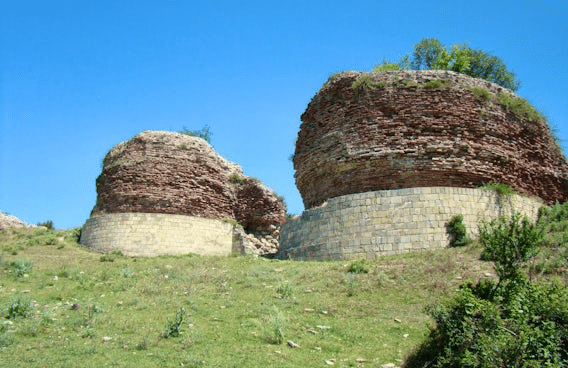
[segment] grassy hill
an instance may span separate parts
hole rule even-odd
[[[130,258],[117,254],[100,255],[76,244],[78,229],[56,231],[40,228],[6,229],[0,232],[0,367],[98,367],[105,366],[128,367],[315,367],[332,365],[338,367],[379,367],[391,362],[398,366],[425,341],[433,324],[424,307],[450,297],[464,280],[495,279],[492,263],[480,261],[480,250],[476,245],[385,257],[362,261],[306,262],[273,260],[243,256],[221,257],[191,255],[148,258]],[[550,265],[550,254],[533,262],[533,269],[541,275],[552,270],[566,283],[565,253]],[[553,231],[556,240],[566,227],[557,226]]]

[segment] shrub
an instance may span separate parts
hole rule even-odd
[[[482,254],[483,259],[494,262],[497,273],[501,281],[507,279],[515,278],[524,264],[526,262],[536,255],[539,247],[543,240],[543,232],[537,225],[532,223],[525,217],[521,220],[519,214],[514,214],[510,220],[502,217],[492,221],[488,224],[483,224],[479,230],[479,242],[484,248]]]
[[[429,338],[407,362],[407,367],[564,367],[568,365],[568,288],[558,282],[531,283],[521,268],[522,264],[532,257],[542,240],[541,230],[525,218],[521,221],[519,215],[515,215],[509,220],[501,218],[480,227],[480,242],[484,247],[485,258],[494,262],[499,278],[498,284],[485,279],[474,285],[470,282],[464,283],[457,295],[445,302],[426,308],[436,323],[436,328],[431,331]]]
[[[54,228],[53,221],[49,220],[48,221],[36,224],[38,225],[36,226],[41,226],[45,227],[49,230],[54,230]]]
[[[242,178],[242,177],[235,173],[236,174],[232,174],[229,178],[229,182],[232,184],[237,185],[243,185],[247,182],[246,178]]]
[[[211,143],[211,139],[212,133],[209,126],[205,125],[201,130],[189,130],[184,126],[182,130],[178,132],[185,135],[187,135],[204,139],[204,140],[210,144]]]
[[[166,326],[166,328],[163,334],[163,338],[177,337],[181,335],[182,323],[183,323],[184,315],[185,311],[184,308],[180,308],[177,312],[175,318],[172,320],[168,320]]]
[[[519,288],[514,292],[502,293],[503,302],[499,303],[477,295],[477,290],[467,285],[449,302],[430,307],[426,310],[436,322],[436,329],[431,332],[430,339],[410,362],[409,366],[416,366],[418,361],[430,361],[430,366],[443,367],[564,367],[568,362],[568,301],[566,288],[557,284],[548,284],[542,285],[531,283],[527,287]]]
[[[370,266],[366,264],[366,263],[365,259],[359,259],[361,260],[352,261],[349,265],[347,272],[352,273],[359,274],[368,273],[370,270]]]
[[[465,226],[463,223],[463,214],[457,214],[452,217],[446,224],[447,230],[451,237],[450,246],[454,247],[459,246],[463,246],[469,244],[471,240],[467,236],[467,231]]]

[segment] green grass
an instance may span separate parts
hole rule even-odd
[[[480,188],[487,190],[492,190],[501,195],[508,196],[515,195],[513,194],[518,194],[516,191],[506,184],[501,183],[497,182],[490,182],[488,183],[484,183],[482,187]]]
[[[101,254],[87,250],[76,243],[76,230],[61,231],[25,229],[9,229],[0,232],[0,366],[13,367],[41,366],[58,367],[76,366],[95,367],[107,365],[121,367],[139,366],[160,367],[309,367],[326,366],[325,361],[334,359],[337,367],[376,367],[391,362],[400,365],[427,337],[432,321],[425,311],[426,306],[439,302],[453,293],[465,279],[477,280],[493,273],[492,264],[479,260],[480,250],[473,246],[392,256],[363,261],[307,262],[283,261],[241,256],[223,257],[190,255],[147,258],[132,258],[116,255],[113,262],[101,262]],[[25,278],[13,273],[12,262],[23,259],[32,266]],[[286,342],[290,340],[301,347],[292,349]],[[369,272],[353,272],[361,268]]]

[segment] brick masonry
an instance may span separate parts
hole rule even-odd
[[[219,220],[182,215],[150,213],[113,213],[95,215],[88,219],[82,229],[80,243],[88,248],[105,253],[115,250],[120,250],[124,255],[137,257],[144,256],[154,256],[168,254],[172,255],[194,253],[212,255],[227,255],[235,251],[239,251],[237,242],[233,242],[233,225]]]
[[[501,101],[522,101],[510,91],[490,82],[453,72],[431,70],[427,71],[399,71],[372,73],[345,72],[331,77],[312,99],[303,115],[293,160],[297,185],[307,209],[320,205],[329,198],[363,192],[392,189],[441,186],[474,188],[491,181],[507,184],[518,192],[542,198],[546,204],[568,200],[568,165],[544,120],[522,113]]]
[[[510,216],[515,210],[535,221],[542,203],[540,199],[518,195],[506,196],[500,195],[490,190],[466,188],[444,187],[421,187],[393,190],[385,190],[339,196],[328,200],[320,206],[306,210],[300,215],[284,224],[281,230],[279,255],[280,259],[325,260],[350,259],[379,256],[414,251],[448,247],[450,239],[445,225],[453,215],[462,214],[469,235],[476,235],[479,221],[488,221],[499,216]]]

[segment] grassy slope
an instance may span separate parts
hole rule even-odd
[[[1,265],[0,293],[1,323],[8,325],[0,335],[0,366],[119,366],[177,367],[182,366],[233,367],[283,367],[326,366],[325,361],[334,359],[337,367],[377,367],[388,362],[399,363],[426,338],[430,319],[424,312],[424,306],[441,300],[458,287],[462,278],[476,280],[492,270],[492,264],[479,261],[479,251],[473,247],[423,252],[367,260],[371,272],[364,274],[348,273],[349,262],[302,262],[269,260],[249,257],[170,256],[138,259],[116,256],[113,262],[101,260],[101,255],[78,246],[67,233],[38,229],[10,229],[0,232]],[[7,320],[5,316],[9,303],[19,299],[34,304],[30,316]],[[186,311],[180,337],[163,338],[166,325],[181,307]],[[12,261],[30,261],[32,269],[26,276],[17,277]],[[279,331],[283,333],[284,342],[275,344]],[[301,348],[290,348],[287,340],[293,340]]]

